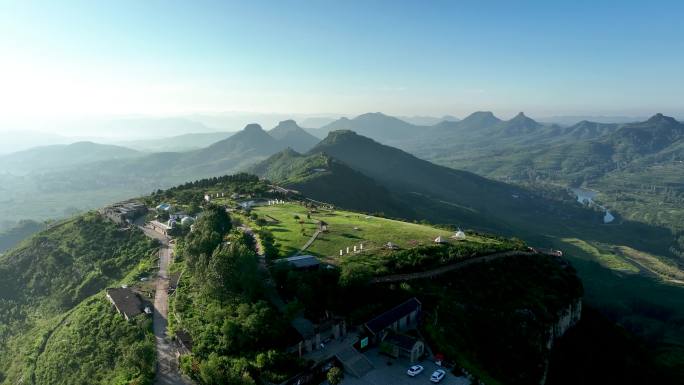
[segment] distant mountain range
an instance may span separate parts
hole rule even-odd
[[[40,147],[36,147],[26,150],[5,155],[0,157],[0,172],[5,172],[21,174],[32,172],[43,172],[77,165],[105,160],[114,160],[131,158],[142,155],[138,152],[128,148],[118,146],[101,144],[90,142],[79,142],[66,145],[55,145]]]
[[[404,121],[414,125],[421,126],[430,126],[438,124],[442,122],[453,122],[461,120],[455,116],[449,115],[445,115],[441,117],[425,116],[398,116],[398,118]]]
[[[450,193],[457,190],[474,200],[458,200],[455,206],[474,208],[477,202],[499,200],[508,202],[511,195],[520,195],[514,187],[506,185],[501,194],[487,195],[501,187],[488,179],[474,179],[476,175],[446,168],[436,169],[426,166],[423,160],[509,182],[548,181],[574,186],[589,183],[602,183],[620,177],[620,182],[633,181],[681,191],[681,183],[676,180],[683,174],[674,167],[682,156],[681,123],[659,114],[644,122],[623,124],[582,121],[572,126],[540,123],[521,112],[509,120],[501,120],[489,111],[478,111],[460,120],[445,120],[433,125],[415,125],[398,118],[379,113],[364,114],[352,119],[340,118],[318,129],[304,129],[292,120],[282,121],[268,132],[255,123],[236,133],[195,134],[168,139],[166,144],[206,140],[212,140],[212,135],[231,135],[204,147],[184,152],[163,152],[147,154],[120,147],[99,145],[92,143],[35,150],[3,157],[0,168],[15,172],[43,174],[27,179],[5,178],[7,196],[14,196],[14,204],[25,199],[12,194],[21,183],[21,190],[58,191],[87,191],[87,186],[108,191],[101,196],[116,196],[116,192],[146,191],[204,177],[225,174],[245,169],[287,148],[295,150],[285,158],[292,160],[303,154],[323,153],[332,158],[298,159],[292,167],[330,162],[341,172],[343,164],[352,169],[345,174],[360,173],[394,194],[399,188],[398,183],[403,180],[401,190],[417,195],[422,193],[451,203]],[[652,184],[639,169],[664,166],[669,171]],[[386,206],[388,213],[399,202],[406,203],[408,195],[391,197]],[[370,146],[362,137],[373,139],[376,146]],[[330,146],[338,141],[355,144]],[[271,175],[269,166],[260,174]],[[349,140],[351,131],[355,133],[356,140]],[[373,195],[386,196],[376,189]],[[473,186],[488,186],[483,191]]]
[[[202,148],[183,152],[164,152],[146,153],[119,146],[85,142],[36,148],[0,157],[0,218],[11,223],[24,219],[34,219],[41,220],[61,217],[66,214],[89,209],[132,196],[148,193],[157,189],[200,178],[234,173],[287,148],[293,148],[305,153],[319,141],[292,121],[283,121],[267,133],[257,124],[251,124],[235,134]],[[170,139],[166,143],[180,142],[184,139],[198,139],[197,133]]]
[[[512,148],[468,160],[465,167],[487,175],[517,179],[527,179],[532,171],[536,177],[564,181],[574,185],[595,181],[611,172],[628,169],[632,164],[642,168],[663,163],[669,163],[684,159],[684,125],[673,118],[658,114],[643,122],[622,124],[607,124],[583,121],[573,126],[554,130],[556,134],[554,141],[544,141],[544,137],[540,134],[537,143],[532,143],[524,150]]]
[[[73,139],[64,136],[52,134],[44,132],[21,130],[10,130],[8,131],[0,131],[0,135],[2,139],[0,142],[0,155],[21,151],[40,146],[46,146],[58,144],[67,144],[73,142]]]
[[[150,152],[181,152],[194,150],[210,146],[212,144],[227,138],[236,132],[207,132],[205,133],[191,133],[175,136],[151,139],[118,142],[116,144],[134,149],[139,151]]]

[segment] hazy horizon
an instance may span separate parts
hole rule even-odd
[[[77,140],[103,141],[112,143],[146,139],[162,138],[189,134],[219,132],[235,132],[243,129],[247,124],[256,123],[266,130],[271,129],[284,120],[295,120],[301,127],[316,129],[329,122],[342,118],[352,119],[362,114],[378,112],[410,122],[414,119],[426,118],[438,121],[444,117],[454,117],[461,120],[478,111],[490,111],[500,119],[507,120],[522,112],[527,116],[540,122],[567,125],[587,119],[603,123],[621,123],[644,120],[661,111],[656,111],[641,115],[570,115],[536,116],[525,111],[519,111],[512,113],[500,113],[485,109],[458,114],[448,112],[437,114],[390,114],[380,111],[370,110],[360,114],[324,113],[300,114],[243,112],[234,111],[211,114],[163,115],[146,115],[142,114],[102,116],[81,118],[45,118],[41,120],[28,120],[14,124],[0,125],[0,133],[50,134],[54,137],[45,138],[58,144],[67,143]],[[675,119],[682,120],[679,115],[674,115]],[[140,132],[142,126],[146,131]],[[59,143],[60,138],[65,140]]]
[[[503,119],[522,111],[537,119],[554,116],[613,116],[644,117],[659,112],[677,117],[684,117],[684,79],[681,75],[684,27],[677,20],[683,5],[674,1],[656,4],[614,3],[539,2],[479,4],[467,3],[400,4],[384,2],[234,4],[227,2],[207,2],[203,7],[152,1],[109,4],[30,2],[0,4],[0,84],[0,131],[33,130],[72,135],[79,130],[60,127],[58,123],[128,117],[182,117],[233,114],[288,117],[315,116],[349,116],[378,111],[395,116],[464,116],[477,110],[490,110]],[[207,125],[215,131],[238,128]],[[110,136],[104,128],[92,136]]]

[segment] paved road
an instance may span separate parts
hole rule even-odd
[[[156,385],[192,385],[187,381],[179,374],[175,355],[176,349],[171,341],[166,338],[166,334],[168,309],[168,287],[169,283],[168,268],[172,258],[172,249],[169,243],[169,238],[150,229],[146,228],[142,228],[143,232],[149,237],[159,240],[161,243],[159,254],[159,270],[156,282],[156,290],[154,304],[153,327],[156,342],[157,354],[157,371],[154,383]]]
[[[373,349],[365,354],[375,367],[375,368],[359,379],[350,375],[346,375],[341,385],[413,385],[430,384],[429,378],[434,370],[440,368],[428,359],[418,363],[425,368],[424,372],[414,377],[410,377],[406,374],[406,370],[412,365],[406,359],[391,359],[378,353],[377,349]],[[457,377],[448,372],[439,385],[470,385],[470,381],[464,377]],[[388,365],[387,362],[392,362],[392,365]]]

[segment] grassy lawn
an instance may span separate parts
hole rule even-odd
[[[612,252],[606,248],[598,246],[580,239],[572,238],[562,238],[563,245],[563,249],[571,255],[593,261],[597,262],[604,267],[626,273],[639,273],[641,270],[627,259],[616,253]]]
[[[257,207],[253,210],[259,217],[271,222],[265,227],[272,232],[282,255],[291,255],[297,252],[311,237],[317,229],[317,222],[321,220],[328,224],[328,231],[320,234],[310,247],[306,250],[306,254],[311,254],[320,257],[332,257],[339,256],[339,250],[349,247],[352,251],[354,245],[359,246],[363,243],[364,252],[378,251],[386,242],[391,242],[402,248],[409,248],[422,245],[432,244],[434,239],[438,236],[449,238],[453,232],[425,225],[404,222],[345,211],[320,211],[313,213],[307,219],[307,208],[300,205],[287,203],[281,205]],[[462,243],[474,243],[497,244],[498,240],[477,236],[470,236]],[[272,219],[278,220],[277,224]]]

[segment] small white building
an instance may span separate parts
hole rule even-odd
[[[170,228],[172,227],[167,224],[155,220],[150,222],[149,221],[149,226],[155,231],[159,233],[164,235],[168,235],[168,232],[172,229]]]

